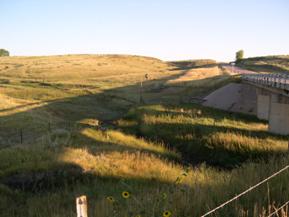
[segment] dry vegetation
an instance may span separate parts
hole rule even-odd
[[[273,135],[266,132],[266,123],[249,116],[227,113],[206,108],[190,103],[191,97],[199,97],[220,86],[237,78],[222,73],[214,61],[197,61],[165,62],[152,58],[133,56],[112,56],[75,55],[69,56],[39,57],[2,57],[0,61],[0,217],[18,217],[22,216],[41,217],[76,217],[74,201],[76,196],[83,194],[89,195],[89,216],[101,217],[110,216],[133,216],[154,217],[161,216],[166,209],[172,212],[172,216],[198,216],[264,178],[288,163],[287,148],[288,138]],[[243,198],[223,209],[214,216],[264,216],[288,199],[289,192],[287,172]],[[122,191],[128,191],[131,196],[127,199],[122,197]],[[108,195],[114,198],[114,203],[107,200]],[[22,130],[22,145],[20,138]]]
[[[255,71],[259,72],[280,73],[289,73],[289,55],[282,55],[278,56],[268,56],[260,57],[248,58],[241,61],[238,65],[244,68]]]

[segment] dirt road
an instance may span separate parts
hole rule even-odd
[[[221,66],[227,71],[231,74],[233,75],[240,74],[256,74],[256,72],[244,69],[234,66],[228,65],[224,65],[226,66]]]

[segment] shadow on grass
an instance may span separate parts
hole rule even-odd
[[[221,125],[223,120],[233,121],[232,123],[245,120],[247,124],[260,122],[256,118],[246,115],[240,114],[228,115],[226,112],[204,108],[200,106],[195,106],[189,110],[181,112],[168,110],[176,110],[177,106],[168,106],[162,108],[163,112],[149,107],[137,110],[129,115],[123,120],[138,120],[133,124],[128,126],[119,124],[124,131],[135,135],[141,137],[166,144],[170,148],[176,149],[182,156],[183,161],[190,164],[195,164],[206,163],[211,166],[230,169],[234,168],[249,160],[251,161],[268,160],[274,155],[279,156],[287,152],[287,143],[288,137],[275,135],[263,130],[248,130],[243,127],[233,126],[225,126]],[[190,123],[173,123],[173,121],[184,117],[193,121]],[[156,122],[145,121],[143,117],[155,118]],[[194,121],[194,119],[202,119],[207,120],[207,124],[201,124],[198,120]],[[276,139],[284,142],[282,146],[273,142]],[[172,123],[168,123],[165,117],[169,117]],[[197,114],[199,110],[202,114]],[[159,117],[160,121],[156,121]],[[165,120],[162,124],[161,120]],[[278,146],[275,149],[274,145]]]
[[[51,172],[43,171],[24,173],[9,177],[10,181],[13,178],[17,180],[6,184],[15,191],[10,191],[5,194],[0,191],[1,195],[0,214],[2,216],[12,216],[16,217],[25,216],[76,216],[75,205],[75,198],[81,195],[86,195],[88,198],[88,208],[89,216],[95,216],[95,210],[101,216],[112,215],[117,213],[111,208],[116,205],[121,205],[120,209],[117,214],[129,214],[134,216],[140,213],[145,216],[154,216],[158,213],[162,213],[165,209],[172,210],[175,214],[179,213],[179,216],[188,216],[186,212],[191,212],[191,203],[194,201],[187,196],[193,194],[193,190],[188,186],[184,184],[176,185],[172,183],[151,178],[150,179],[142,178],[123,178],[115,176],[102,176],[87,172],[80,172],[71,177],[70,174],[66,173],[59,167],[54,170],[57,176],[51,177]],[[123,191],[129,191],[131,196],[127,201],[121,196]],[[211,184],[205,185],[200,184],[197,188],[202,188],[211,189]],[[113,197],[116,202],[113,204],[106,199],[109,196]],[[195,214],[200,214],[205,212],[205,207],[199,211],[194,210]],[[58,205],[51,210],[49,201]],[[25,177],[31,177],[28,179],[19,179],[20,176]],[[128,208],[127,203],[130,203],[133,208]],[[74,165],[66,165],[66,166],[74,167]],[[162,197],[165,193],[166,198]],[[175,201],[178,197],[179,202]],[[215,189],[218,186],[214,185]]]
[[[280,73],[289,73],[289,70],[285,68],[288,67],[288,56],[283,58],[282,57],[274,56],[268,56],[266,57],[260,57],[248,58],[243,60],[239,63],[238,64],[240,67],[259,72]],[[277,65],[284,65],[284,67],[280,66]],[[266,62],[266,64],[263,63]]]
[[[172,70],[186,70],[200,68],[209,68],[219,66],[217,65],[220,65],[213,60],[189,60],[187,61],[173,61],[169,62],[169,66],[170,65],[175,68],[170,69]]]
[[[224,81],[224,76],[218,76],[197,80],[183,82],[184,84],[182,89],[173,94],[163,91],[162,85],[160,93],[153,94],[149,92],[155,83],[163,84],[172,79],[175,79],[187,72],[183,70],[180,74],[166,77],[158,80],[148,80],[143,82],[143,88],[141,92],[139,84],[131,85],[107,90],[101,93],[67,98],[60,100],[54,100],[40,107],[34,108],[26,111],[0,117],[0,123],[3,122],[0,126],[0,137],[8,130],[4,123],[10,120],[19,120],[19,125],[30,135],[28,139],[24,136],[26,143],[32,143],[38,139],[39,135],[47,133],[52,124],[56,128],[61,128],[68,123],[72,126],[79,125],[79,132],[87,127],[78,123],[87,119],[110,121],[119,118],[128,112],[132,107],[136,107],[142,105],[141,96],[145,104],[150,104],[159,99],[167,99],[167,103],[178,105],[180,102],[173,97],[182,98],[188,97],[200,92],[204,93],[221,85],[229,81],[227,76]],[[229,150],[221,150],[217,151],[213,148],[207,145],[204,138],[215,132],[233,132],[252,137],[265,138],[268,134],[256,131],[249,131],[231,128],[213,126],[181,124],[166,124],[162,125],[148,126],[154,130],[154,132],[144,133],[143,129],[138,129],[135,135],[159,141],[163,141],[170,146],[171,149],[175,149],[183,154],[184,161],[190,163],[196,163],[206,162],[212,165],[228,167],[239,165],[246,159],[248,154],[233,154],[231,158],[229,157],[231,153]],[[244,120],[248,122],[257,122],[256,118],[245,116],[247,115],[235,114],[230,116],[223,112],[198,106],[194,106],[196,110],[201,109],[203,118],[213,118],[217,121],[227,118],[229,119]],[[44,110],[48,115],[39,122],[22,117],[32,114],[42,114]],[[180,139],[172,138],[179,135],[177,131],[183,134],[188,134],[194,132],[196,138],[186,141]],[[162,112],[156,111],[150,111],[158,115],[167,115],[178,116],[181,112],[173,111]],[[79,133],[80,140],[88,144],[94,143],[94,141]],[[140,150],[135,148],[122,146],[123,151],[135,152]],[[110,149],[119,148],[119,144],[115,144],[107,142],[106,147],[110,147]],[[178,62],[183,68],[183,64],[192,64],[185,62]],[[158,154],[151,150],[143,150],[154,154]],[[227,164],[225,161],[232,158],[232,162]],[[253,154],[260,157],[266,153]],[[211,157],[215,150],[217,154],[214,158]],[[211,63],[206,63],[206,67],[211,67]],[[121,93],[128,93],[134,93],[128,96]],[[192,119],[197,114],[192,114]],[[193,107],[187,104],[187,108]],[[201,87],[206,84],[206,88]],[[169,111],[171,106],[167,106]],[[167,130],[172,130],[169,134]],[[173,88],[169,86],[164,88]],[[143,127],[142,123],[138,125]],[[140,121],[137,116],[136,120]],[[207,85],[212,82],[212,85]],[[185,116],[188,114],[181,114]],[[148,97],[147,93],[150,93]]]
[[[182,88],[166,85],[166,82],[179,77],[187,72],[183,70],[180,74],[166,77],[156,80],[147,80],[143,82],[142,88],[137,84],[117,88],[109,89],[97,94],[89,94],[73,97],[57,100],[46,101],[44,105],[40,106],[36,103],[16,107],[2,110],[0,112],[10,112],[13,114],[2,115],[0,118],[0,148],[8,145],[19,144],[21,139],[20,131],[23,131],[22,139],[25,144],[33,143],[42,135],[46,133],[52,125],[56,127],[68,124],[73,125],[85,119],[96,119],[106,121],[116,120],[124,115],[133,107],[145,104],[152,104],[160,101],[164,104],[170,103],[175,104],[185,101],[190,101],[190,97],[196,94],[205,94],[213,89],[223,85],[231,80],[228,77],[218,76],[199,80],[183,82],[186,85],[181,85]],[[207,88],[200,88],[200,84],[207,84],[211,82],[211,85]],[[24,111],[17,111],[17,109],[25,110],[27,106],[38,106],[38,107],[28,109]],[[174,93],[168,90],[177,89]],[[151,92],[152,89],[160,91]]]
[[[76,133],[73,137],[73,144],[69,145],[69,147],[76,148],[81,148],[87,150],[91,154],[95,156],[99,156],[101,154],[106,154],[114,152],[120,153],[131,154],[135,153],[140,154],[145,154],[152,155],[160,159],[166,160],[173,163],[176,162],[181,163],[180,156],[176,153],[168,150],[164,150],[162,146],[148,146],[150,147],[143,146],[139,146],[131,144],[125,143],[125,141],[118,141],[110,138],[115,142],[98,140],[97,138],[91,138],[80,133]],[[108,135],[106,131],[102,132],[103,136],[109,138],[109,133]],[[96,128],[91,130],[97,130]]]
[[[157,110],[153,108],[147,107],[142,109],[142,108],[135,110],[136,114],[126,115],[125,118],[140,120],[142,114],[154,115],[157,116],[166,115],[170,116],[174,118],[181,116],[194,119],[195,118],[202,118],[207,119],[205,118],[211,119],[215,121],[220,121],[226,119],[233,121],[240,121],[248,123],[267,123],[267,121],[259,120],[256,116],[252,115],[244,114],[240,113],[230,112],[214,108],[205,107],[199,104],[191,104],[185,103],[181,105],[183,106],[178,107],[175,105],[164,105],[163,109]],[[199,116],[198,112],[202,112]],[[191,112],[186,112],[187,109]]]

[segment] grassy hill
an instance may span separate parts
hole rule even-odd
[[[191,103],[192,97],[200,97],[227,83],[239,79],[222,73],[216,62],[207,60],[197,61],[166,62],[148,57],[111,55],[98,56],[91,55],[72,55],[68,56],[34,57],[0,57],[0,216],[75,217],[75,197],[84,194],[89,196],[89,216],[161,216],[166,209],[172,212],[172,216],[199,216],[205,212],[269,175],[288,163],[287,148],[288,137],[277,136],[266,132],[267,124],[250,116],[228,113],[204,107]],[[277,206],[286,200],[289,192],[287,172],[235,203],[218,212],[216,216],[266,216],[268,204]],[[131,196],[127,199],[122,197],[122,191],[128,191]]]
[[[289,73],[289,55],[281,55],[279,56],[272,56],[256,57],[243,59],[238,65],[244,68],[255,71],[260,72],[279,73]]]

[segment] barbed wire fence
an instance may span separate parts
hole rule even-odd
[[[0,134],[0,149],[24,144],[39,142],[40,139],[46,136],[52,136],[53,134],[57,134],[57,131],[64,130],[71,133],[76,129],[81,127],[81,125],[82,124],[73,122],[74,121],[62,120],[64,121],[51,122],[53,121],[48,121],[42,125],[42,127],[38,129],[36,128],[31,128],[23,126],[10,131],[5,133],[5,136]],[[6,131],[0,128],[0,132]]]
[[[281,206],[273,212],[266,217],[271,217],[276,215],[276,213],[277,215],[279,211],[283,210],[283,208],[284,208],[289,204],[289,200]],[[286,212],[287,216],[288,214],[288,209]]]
[[[229,200],[226,201],[215,208],[207,212],[201,216],[199,217],[205,217],[210,215],[214,213],[232,202],[245,195],[263,184],[266,183],[273,178],[286,171],[289,169],[289,165],[287,165],[281,169],[273,174],[254,185],[242,192],[237,195]],[[77,217],[88,217],[87,210],[88,210],[87,203],[87,197],[84,195],[81,196],[76,198],[76,203]],[[289,200],[286,202],[278,208],[274,208],[276,210],[266,216],[267,217],[271,217],[275,216],[282,217],[287,216],[288,216],[288,210]],[[287,210],[285,212],[284,210],[287,206]],[[281,216],[279,214],[280,210],[282,213],[281,212]],[[267,211],[270,212],[270,209]]]
[[[260,186],[265,183],[266,183],[273,178],[286,171],[289,169],[289,165],[286,165],[286,166],[259,182],[242,192],[230,199],[224,202],[215,208],[206,212],[206,213],[200,216],[201,217],[206,217],[211,215],[224,207],[229,204],[243,196]],[[52,122],[48,122],[47,125],[47,132],[51,132],[54,129],[59,127],[63,129],[71,130],[76,127],[78,125],[70,121],[63,121],[63,122],[55,124],[55,127]],[[17,129],[15,133],[13,133],[13,137],[15,138],[15,141],[11,141],[12,144],[14,142],[20,144],[18,143],[20,142],[22,144],[26,138],[24,137],[27,133],[26,131],[21,128],[22,129]],[[266,217],[280,216],[277,214],[285,208],[285,207],[289,205],[289,199],[288,201],[284,203],[278,208],[277,208],[271,213]],[[19,142],[18,142],[16,141],[19,140]],[[288,145],[289,147],[289,142]]]
[[[284,167],[270,176],[264,179],[256,184],[252,186],[246,190],[240,193],[234,197],[226,201],[215,208],[207,212],[200,217],[205,217],[210,215],[214,213],[227,205],[241,197],[246,194],[263,184],[267,182],[271,179],[289,169],[289,165],[288,165]],[[283,208],[287,205],[288,205],[289,201],[288,201],[280,207],[274,212],[269,215],[268,217],[274,216],[276,214]]]

